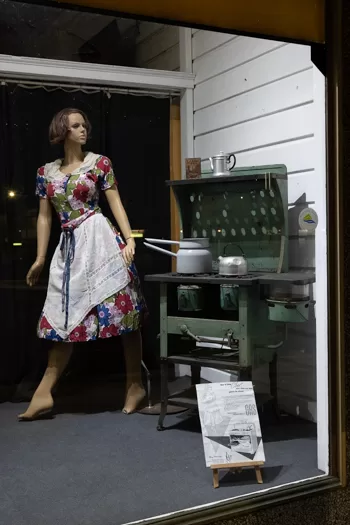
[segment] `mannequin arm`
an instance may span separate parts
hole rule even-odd
[[[121,201],[120,195],[116,185],[114,185],[105,191],[106,197],[111,210],[116,221],[120,229],[127,244],[134,243],[134,240],[131,236],[132,233],[128,218],[123,205]]]
[[[47,249],[50,236],[52,220],[52,212],[51,205],[48,199],[40,198],[38,219],[37,220],[37,260],[46,258]]]

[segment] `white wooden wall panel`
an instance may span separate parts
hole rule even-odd
[[[288,187],[288,201],[290,206],[297,204],[299,204],[304,207],[309,205],[313,206],[315,203],[315,185],[319,184],[315,170],[311,170],[293,174],[289,174],[288,178],[289,182]],[[293,230],[293,234],[297,234],[298,230],[298,226],[296,224]]]
[[[314,141],[312,136],[308,138],[291,141],[280,144],[253,148],[248,144],[246,150],[241,152],[237,156],[237,167],[276,164],[285,164],[292,173],[306,171],[313,168],[312,156],[309,154],[312,150]],[[202,169],[210,169],[208,160],[204,160],[202,164]],[[203,152],[203,160],[208,155],[207,152]],[[235,147],[231,145],[231,149],[235,151]]]
[[[211,31],[197,31],[193,36],[193,43],[192,52],[193,60],[216,48],[235,38],[236,37],[230,34],[219,33]]]
[[[194,61],[194,72],[197,78],[197,84],[216,76],[226,71],[242,65],[242,64],[272,51],[287,44],[281,42],[242,37],[233,37],[223,45],[213,50],[212,52],[204,54]]]
[[[310,51],[308,47],[289,44],[278,49],[273,53],[269,53],[259,57],[255,60],[244,63],[241,67],[237,67],[198,85],[195,90],[195,110],[214,104],[229,98],[263,86],[267,84],[312,67],[310,60]]]
[[[205,32],[199,31],[192,35],[193,48],[193,70],[196,75],[196,86],[194,92],[194,155],[203,158],[202,169],[209,169],[208,157],[221,151],[234,151],[237,155],[237,167],[270,164],[286,164],[288,172],[289,230],[289,265],[305,271],[320,264],[315,259],[315,236],[300,240],[297,218],[302,209],[310,205],[323,215],[322,203],[325,192],[325,182],[320,150],[320,141],[315,139],[318,125],[315,116],[315,69],[311,61],[310,47],[244,37],[210,36]],[[289,326],[287,341],[279,351],[278,389],[282,408],[312,420],[316,420],[316,323],[312,320],[308,323]],[[256,370],[260,386],[268,383],[267,368]],[[313,286],[310,291],[312,297],[323,296],[317,288],[320,283]],[[322,356],[327,350],[326,339],[317,350]],[[317,111],[325,111],[319,104]]]
[[[213,132],[202,135],[195,138],[195,155],[202,158],[208,158],[209,156],[217,154],[220,150],[237,152],[237,158],[239,159],[240,151],[244,151],[249,147],[250,149],[267,146],[313,136],[313,117],[312,104],[307,105],[268,116],[260,119],[258,123],[254,121],[246,122]]]
[[[197,110],[194,115],[194,127],[196,136],[240,123],[261,118],[265,116],[299,106],[312,103],[313,99],[312,84],[313,72],[311,68],[305,71],[264,86],[259,89],[259,99],[255,90],[234,97],[201,110]]]

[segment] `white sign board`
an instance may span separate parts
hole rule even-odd
[[[253,386],[252,382],[230,382],[226,383],[218,383],[196,384],[199,413],[201,424],[206,466],[247,462],[265,461],[264,451],[261,430]]]

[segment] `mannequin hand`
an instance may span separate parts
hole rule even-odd
[[[123,251],[122,254],[125,262],[128,267],[132,262],[134,258],[135,252],[135,242],[133,238],[132,238],[127,241],[127,242],[126,246]]]
[[[26,281],[28,286],[34,286],[37,282],[39,278],[45,263],[45,259],[43,258],[38,258],[35,262],[31,267],[26,277]]]

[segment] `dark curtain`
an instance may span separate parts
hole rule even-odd
[[[47,343],[36,338],[36,324],[45,298],[49,264],[47,264],[40,286],[35,289],[28,289],[25,284],[25,276],[36,255],[36,220],[38,203],[34,194],[36,169],[40,166],[63,155],[59,147],[51,147],[48,142],[48,127],[53,114],[64,107],[75,107],[87,113],[92,125],[92,136],[86,149],[108,155],[113,163],[121,195],[133,229],[145,229],[147,235],[158,237],[168,237],[170,229],[169,195],[164,183],[169,177],[169,100],[118,94],[107,96],[103,93],[66,92],[60,89],[25,88],[12,84],[0,87],[1,104],[0,127],[0,154],[2,159],[0,216],[1,224],[0,286],[3,333],[0,355],[0,386],[18,384],[26,378],[37,382],[46,363]],[[115,338],[111,340],[76,346],[76,358],[71,362],[77,373],[103,373],[111,370],[122,371],[122,363],[119,341]],[[156,339],[159,321],[159,300],[156,293],[145,285],[145,293],[151,313],[151,321],[145,332],[145,358],[151,365],[157,362]],[[157,271],[168,271],[171,259],[146,251],[141,240],[137,242],[137,265],[142,280],[146,273]],[[59,222],[56,218],[53,222],[48,258],[52,256],[60,234]],[[103,212],[111,218],[110,212],[102,195]],[[10,190],[15,192],[15,198],[8,197]]]

